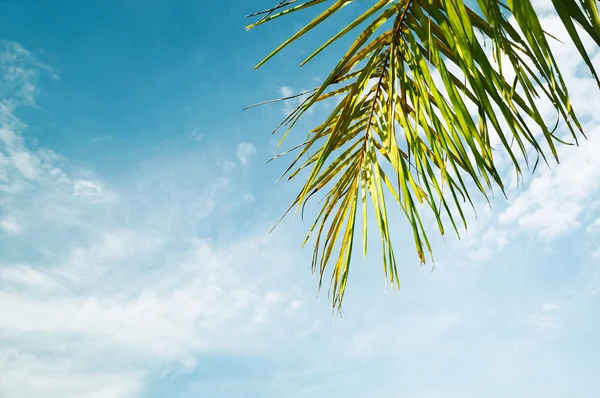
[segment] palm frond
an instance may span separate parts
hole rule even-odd
[[[473,189],[487,198],[496,186],[504,193],[504,183],[496,162],[497,150],[506,153],[518,175],[522,173],[522,159],[530,165],[531,149],[538,159],[548,160],[548,153],[557,160],[556,142],[562,142],[537,106],[540,98],[550,102],[575,143],[583,133],[571,105],[567,89],[537,15],[529,0],[477,0],[476,8],[468,8],[463,0],[371,0],[365,4],[365,11],[315,50],[302,64],[307,62],[360,26],[362,30],[321,85],[306,93],[307,97],[281,124],[286,127],[285,138],[292,127],[320,101],[336,98],[338,103],[323,122],[310,131],[305,141],[293,149],[296,154],[286,173],[289,179],[304,175],[304,185],[290,208],[303,208],[315,194],[323,194],[322,206],[307,237],[314,237],[313,268],[323,281],[328,263],[333,265],[330,283],[334,308],[340,308],[345,293],[357,231],[357,219],[362,218],[362,244],[366,254],[368,201],[381,237],[384,271],[392,284],[399,288],[399,276],[390,233],[387,204],[392,199],[404,213],[412,229],[418,258],[424,263],[431,249],[421,214],[423,205],[430,209],[442,235],[448,222],[457,236],[466,226],[465,205],[472,207]],[[600,46],[600,25],[596,0],[552,0],[557,13],[593,75],[600,82],[579,33],[588,34]],[[261,61],[259,67],[292,43],[342,10],[351,0],[326,1],[322,0],[288,1],[257,14],[260,18],[251,28],[277,18],[318,6],[325,6],[320,14]],[[514,77],[509,81],[505,72],[510,69]],[[492,52],[486,51],[486,43],[491,43]],[[499,150],[494,147],[495,138],[500,144]]]

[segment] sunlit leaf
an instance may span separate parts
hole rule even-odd
[[[311,130],[304,141],[285,153],[295,157],[284,174],[290,179],[303,178],[303,187],[290,208],[304,209],[308,201],[316,195],[321,206],[305,243],[314,237],[313,268],[323,280],[329,264],[331,268],[330,288],[334,309],[340,309],[346,289],[355,239],[362,239],[362,253],[367,254],[368,217],[372,217],[380,235],[384,273],[391,284],[399,289],[399,276],[387,205],[393,203],[401,208],[412,231],[418,259],[423,263],[432,250],[423,220],[423,209],[429,208],[440,233],[446,233],[446,222],[458,236],[462,227],[467,228],[466,207],[473,208],[472,196],[477,193],[487,199],[497,189],[504,193],[505,185],[497,164],[497,153],[504,152],[519,177],[524,165],[536,167],[540,159],[548,161],[547,151],[558,161],[556,145],[566,142],[556,135],[557,120],[546,120],[539,110],[540,101],[549,102],[576,144],[583,133],[570,102],[567,88],[549,44],[555,39],[551,32],[545,32],[530,0],[477,0],[475,4],[461,0],[318,0],[306,1],[286,0],[251,16],[257,19],[249,28],[304,10],[323,7],[319,15],[269,54],[258,67],[310,31],[325,23],[334,23],[344,7],[351,4],[365,9],[313,51],[302,64],[308,62],[334,44],[338,45],[355,32],[354,40],[319,87],[302,94],[305,98],[278,128],[285,128],[282,141],[301,118],[322,101],[333,101],[334,106],[326,118]],[[600,84],[589,50],[583,44],[591,40],[600,46],[600,21],[597,0],[551,0],[556,12],[589,70]],[[355,227],[360,216],[362,227]]]

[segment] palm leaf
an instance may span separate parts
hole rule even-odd
[[[248,28],[316,6],[326,7],[320,14],[261,61],[257,68],[320,24],[327,23],[348,4],[355,3],[366,8],[361,14],[315,50],[302,64],[362,26],[349,48],[321,85],[306,93],[307,97],[280,125],[286,128],[282,140],[303,116],[320,101],[337,98],[337,104],[324,121],[309,132],[305,141],[288,152],[296,154],[285,174],[290,179],[303,175],[303,186],[290,208],[303,208],[314,195],[322,194],[321,208],[305,242],[314,236],[313,268],[323,281],[328,264],[332,265],[330,284],[334,309],[340,309],[345,292],[357,233],[357,218],[362,217],[362,244],[365,255],[367,246],[367,214],[372,212],[381,240],[384,271],[392,284],[399,289],[399,279],[387,208],[390,198],[400,207],[412,229],[418,258],[424,263],[431,249],[422,218],[422,206],[429,207],[442,236],[447,222],[460,237],[459,224],[466,228],[465,206],[473,207],[473,190],[488,198],[495,188],[504,193],[504,183],[496,161],[497,152],[505,152],[519,176],[522,172],[522,159],[529,166],[531,153],[547,162],[547,151],[558,161],[556,143],[564,142],[547,123],[537,106],[540,98],[550,102],[575,143],[583,133],[571,105],[567,89],[548,42],[553,39],[543,29],[530,0],[477,0],[476,8],[469,8],[463,0],[407,0],[335,1],[313,0],[301,2],[289,0],[254,15],[260,19]],[[552,0],[557,13],[584,61],[600,85],[600,81],[580,35],[588,35],[600,46],[600,22],[596,0]],[[505,72],[513,70],[514,80],[508,81]],[[500,142],[500,147],[493,146],[493,136]]]

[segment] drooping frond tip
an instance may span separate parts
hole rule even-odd
[[[472,190],[487,198],[494,186],[504,191],[504,185],[498,165],[497,153],[505,154],[519,175],[532,154],[546,161],[548,150],[558,160],[555,142],[562,142],[539,108],[540,98],[550,103],[576,143],[581,133],[581,127],[570,104],[568,92],[549,44],[549,36],[543,29],[530,0],[477,0],[477,6],[469,9],[463,0],[365,0],[356,2],[364,11],[309,56],[306,62],[342,38],[361,27],[352,44],[320,86],[309,92],[301,103],[283,122],[287,132],[319,102],[335,98],[333,109],[322,123],[309,132],[305,141],[293,149],[297,153],[286,173],[291,179],[306,171],[304,185],[292,205],[302,209],[315,194],[322,196],[321,207],[307,237],[314,236],[313,268],[322,281],[328,265],[333,265],[330,283],[334,308],[340,308],[346,289],[357,229],[362,229],[362,244],[365,254],[367,245],[368,215],[374,217],[381,239],[384,270],[391,283],[400,287],[390,230],[387,203],[393,200],[404,213],[412,229],[418,257],[422,263],[431,249],[420,213],[424,204],[429,208],[441,233],[448,222],[458,236],[461,225],[466,228],[465,204],[472,206]],[[589,36],[600,46],[600,22],[596,0],[552,0],[557,14],[600,87],[600,81],[579,32]],[[355,2],[350,0],[287,0],[254,15],[259,19],[248,28],[318,5],[325,7],[321,13],[266,57],[257,67],[317,26],[329,20],[345,6]]]

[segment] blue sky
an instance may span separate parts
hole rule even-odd
[[[378,255],[355,259],[343,317],[333,319],[326,293],[316,298],[317,279],[310,272],[309,251],[299,247],[308,224],[290,216],[274,233],[268,233],[299,187],[275,181],[286,162],[265,163],[274,153],[278,137],[269,135],[287,108],[280,104],[242,112],[246,105],[312,87],[325,74],[338,48],[300,70],[297,63],[319,42],[315,34],[255,72],[252,67],[277,44],[300,26],[303,16],[246,33],[244,15],[273,4],[270,0],[234,3],[154,0],[93,2],[1,1],[0,13],[0,398],[314,397],[359,397],[400,396],[408,398],[501,397],[597,397],[600,393],[599,305],[600,271],[600,96],[570,45],[553,44],[589,137],[581,148],[562,148],[562,164],[527,177],[524,187],[509,189],[509,201],[499,198],[490,209],[481,201],[478,216],[465,239],[434,239],[437,267],[419,266],[407,226],[399,215],[393,229],[403,290],[392,294],[386,287]],[[543,1],[536,1],[548,30],[564,38],[558,22]],[[352,5],[340,18],[340,23],[358,10]],[[593,51],[595,64],[600,65],[600,51]]]

